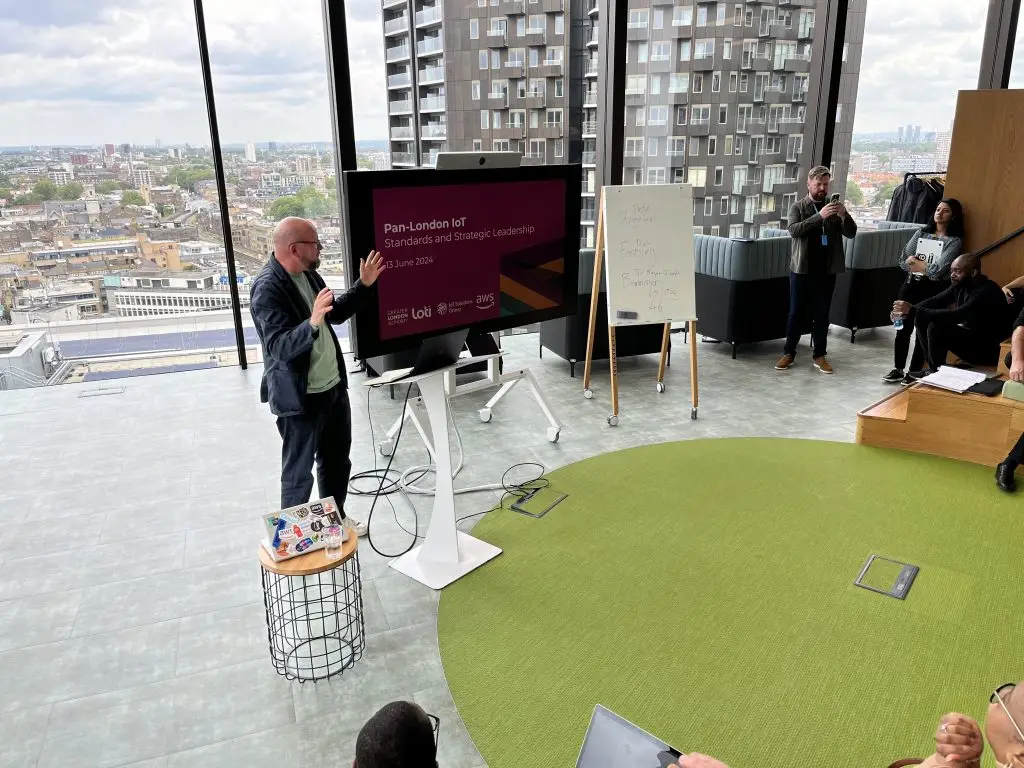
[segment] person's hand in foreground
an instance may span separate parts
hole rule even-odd
[[[386,266],[386,265],[380,253],[376,251],[371,251],[366,259],[360,259],[359,276],[360,282],[367,287],[372,286]]]
[[[1011,304],[1015,302],[1015,298],[1013,290],[1007,285],[1002,287],[1002,290],[1006,298],[1007,303]]]
[[[1024,359],[1020,359],[1014,358],[1009,372],[1010,379],[1015,382],[1024,383]]]
[[[984,739],[978,723],[971,717],[958,713],[951,713],[943,716],[936,732],[936,752],[949,764],[955,766],[978,766],[984,747]]]
[[[729,768],[725,764],[711,757],[701,754],[695,753],[691,753],[681,757],[678,764],[674,764],[669,768]]]
[[[893,314],[904,317],[908,315],[912,307],[912,306],[908,301],[898,300],[893,302]]]
[[[334,297],[332,289],[324,287],[318,294],[315,299],[310,318],[310,323],[315,327],[319,327],[322,323],[326,314],[330,312],[333,307]]]

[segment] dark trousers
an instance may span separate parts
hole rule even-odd
[[[784,353],[795,356],[801,335],[800,330],[810,318],[812,325],[813,358],[826,356],[830,308],[836,281],[836,274],[802,274],[790,273],[790,304],[787,325],[787,336]]]
[[[940,318],[932,319],[926,313],[923,318],[920,312],[915,321],[918,343],[923,347],[930,369],[935,370],[946,363],[948,353],[952,352],[958,357],[967,362],[978,365],[996,365],[999,356],[1000,342],[974,330],[963,327],[952,321]]]
[[[1018,466],[1024,462],[1024,434],[1022,434],[1006,458],[1005,463],[1013,464],[1014,467]]]
[[[925,357],[924,351],[920,343],[915,343],[909,369],[905,368],[916,318],[916,309],[912,308],[903,321],[903,327],[897,331],[894,350],[894,367],[901,370],[919,371],[924,367]],[[908,277],[899,291],[898,298],[911,304],[915,305],[945,290],[949,285],[949,281],[938,281],[926,279],[916,279]]]
[[[305,395],[305,414],[278,418],[277,425],[282,441],[281,509],[306,503],[310,498],[313,486],[312,469],[315,461],[320,497],[333,496],[340,511],[344,511],[351,470],[350,452],[352,439],[349,394],[342,383],[325,392]]]

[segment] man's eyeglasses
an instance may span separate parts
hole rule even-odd
[[[1024,733],[1021,728],[1010,713],[1006,705],[1005,700],[1015,687],[1016,683],[1006,683],[996,688],[990,697],[990,703],[998,703],[1015,729],[1018,736],[1024,744]]]
[[[318,240],[313,241],[301,240],[299,241],[292,241],[291,245],[292,244],[312,244],[316,246],[318,250],[323,250],[324,246],[322,242]]]
[[[435,746],[435,754],[438,748],[439,738],[440,720],[437,716],[428,713],[427,716],[432,723]]]

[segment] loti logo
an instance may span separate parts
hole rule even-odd
[[[418,308],[413,308],[411,312],[412,318],[416,320],[430,318],[432,313],[431,314],[431,309],[429,306],[416,309]]]

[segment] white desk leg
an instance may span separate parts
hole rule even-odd
[[[432,431],[436,477],[432,516],[424,543],[391,563],[391,567],[434,589],[440,589],[500,554],[499,548],[468,535],[457,531],[448,426],[448,400],[446,396],[444,373],[425,377],[418,382]]]

